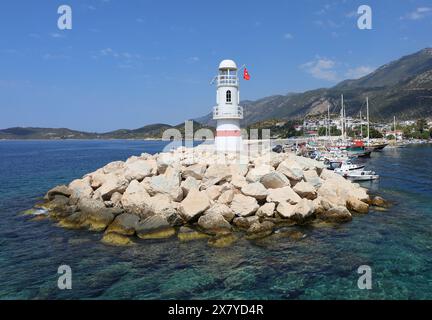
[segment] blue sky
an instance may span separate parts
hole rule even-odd
[[[241,98],[251,100],[275,94],[284,94],[322,87],[329,87],[344,79],[359,77],[390,61],[432,45],[432,1],[402,0],[356,1],[342,0],[242,1],[224,0],[214,1],[192,0],[177,1],[117,0],[43,1],[3,0],[0,6],[0,128],[16,126],[61,127],[100,132],[121,128],[135,128],[158,122],[173,124],[208,113],[215,102],[215,88],[209,84],[221,59],[234,59],[239,65],[246,64],[252,79],[241,84]],[[57,27],[57,8],[63,4],[71,5],[73,12],[73,29],[60,31]],[[363,4],[371,5],[373,12],[373,30],[359,30],[357,26],[357,8]]]

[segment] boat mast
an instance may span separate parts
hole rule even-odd
[[[366,98],[367,114],[367,143],[368,147],[370,143],[370,130],[369,113],[369,100],[367,96]]]
[[[360,118],[361,132],[361,137],[363,140],[363,134],[362,119],[362,112],[360,109]]]
[[[341,127],[342,139],[345,140],[345,130],[344,111],[344,98],[342,93],[341,98]]]
[[[327,126],[328,136],[327,140],[329,140],[331,136],[330,120],[330,104],[328,103],[327,105],[328,109],[328,113],[327,117],[328,115],[327,122]]]

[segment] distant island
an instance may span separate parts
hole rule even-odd
[[[422,118],[432,117],[432,48],[426,48],[418,52],[404,57],[380,67],[373,72],[357,80],[345,80],[331,88],[324,88],[298,93],[270,96],[254,101],[245,101],[241,103],[244,108],[244,119],[241,124],[243,128],[270,128],[273,135],[285,137],[295,134],[293,127],[307,118],[318,118],[326,114],[329,105],[330,112],[337,115],[340,109],[340,96],[344,94],[347,116],[358,117],[360,111],[364,109],[365,98],[369,97],[371,103],[370,112],[372,121],[381,122],[392,121],[394,116],[401,120],[416,120]],[[171,128],[177,129],[184,133],[184,124],[172,125],[159,123],[147,125],[137,129],[122,129],[104,133],[86,132],[62,128],[29,128],[17,127],[0,130],[0,139],[42,139],[46,140],[51,139],[161,139],[164,131]],[[215,126],[211,113],[202,117],[194,119],[194,130],[208,128],[213,131]]]

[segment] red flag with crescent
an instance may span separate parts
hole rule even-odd
[[[248,68],[244,68],[244,73],[243,78],[246,80],[250,80],[250,76],[247,69]]]

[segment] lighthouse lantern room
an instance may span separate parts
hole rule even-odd
[[[236,63],[231,60],[223,60],[219,66],[219,72],[217,78],[217,92],[216,99],[217,105],[213,111],[213,119],[217,121],[215,145],[217,151],[236,152],[240,151],[242,147],[242,140],[240,126],[240,120],[243,119],[243,108],[239,104],[240,99],[239,94],[239,82],[237,73],[238,69]]]

